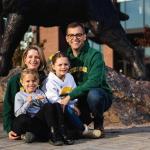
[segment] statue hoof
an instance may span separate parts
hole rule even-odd
[[[7,59],[10,59],[6,56],[5,58],[1,53],[0,56],[0,76],[2,77],[3,76],[7,76],[9,72],[9,71],[12,67],[12,64],[10,60]]]

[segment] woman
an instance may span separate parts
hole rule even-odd
[[[15,140],[21,138],[16,133],[12,131],[12,126],[14,118],[15,118],[14,113],[14,103],[15,95],[22,87],[20,81],[20,72],[12,77],[11,78],[8,82],[6,91],[4,99],[3,110],[3,125],[4,129],[8,134],[9,139]],[[43,51],[37,46],[33,45],[34,46],[31,46],[24,51],[22,58],[22,69],[26,68],[34,70],[36,70],[39,72],[40,80],[40,84],[45,79],[46,75],[45,76],[46,70],[46,63]]]

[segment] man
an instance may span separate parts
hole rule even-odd
[[[70,70],[77,84],[77,88],[76,88],[67,96],[62,100],[62,104],[65,105],[71,100],[78,98],[79,100],[79,106],[78,106],[81,112],[81,118],[83,122],[89,124],[91,121],[90,113],[92,113],[92,115],[94,123],[94,128],[97,129],[101,130],[102,134],[101,137],[105,136],[104,135],[103,122],[104,118],[103,117],[104,110],[105,111],[111,106],[112,100],[112,94],[111,90],[106,81],[105,70],[105,66],[102,55],[100,52],[92,48],[90,48],[86,38],[86,35],[85,30],[82,24],[74,22],[68,25],[66,33],[66,40],[70,47],[67,51],[67,54],[70,60],[71,65],[71,69]]]

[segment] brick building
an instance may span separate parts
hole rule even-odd
[[[53,53],[59,50],[64,49],[64,47],[66,47],[65,39],[64,38],[59,27],[54,27],[46,28],[40,27],[39,30],[39,42],[43,42],[41,41],[46,40],[46,43],[44,45],[44,51],[46,58],[46,59]],[[112,68],[113,68],[113,53],[112,49],[107,46],[108,45],[103,45],[101,46],[91,41],[90,40],[90,45],[95,48],[103,51],[103,53],[106,65]]]

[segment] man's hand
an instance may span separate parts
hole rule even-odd
[[[14,131],[10,131],[8,134],[8,138],[11,140],[16,140],[20,138],[21,137],[17,135]]]

